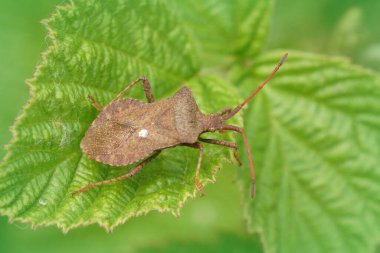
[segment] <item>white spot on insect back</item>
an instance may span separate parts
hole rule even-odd
[[[148,130],[144,129],[140,130],[138,134],[139,136],[139,137],[143,138],[147,138],[148,134]]]

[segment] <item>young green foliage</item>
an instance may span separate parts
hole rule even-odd
[[[175,0],[167,0],[169,2],[186,22],[187,31],[195,38],[194,42],[201,53],[202,63],[214,68],[217,66],[225,66],[234,61],[239,61],[250,60],[262,50],[267,34],[273,1],[271,0],[241,0],[237,1],[223,0],[211,0],[203,1],[183,0],[179,1]]]
[[[250,229],[261,232],[267,249],[272,252],[371,252],[374,248],[374,243],[380,232],[380,105],[380,79],[379,75],[349,64],[347,60],[339,58],[330,58],[297,52],[289,52],[289,58],[282,70],[247,111],[244,123],[251,146],[256,158],[257,176],[257,196],[254,202],[245,197],[246,215]],[[242,76],[246,77],[242,83],[249,83],[262,79],[275,63],[281,51],[276,51],[260,56],[255,61],[253,70],[243,71]],[[243,193],[249,189],[249,181],[245,175],[239,175],[240,180],[244,182]]]

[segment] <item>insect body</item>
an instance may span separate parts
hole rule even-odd
[[[190,90],[186,86],[178,91],[173,97],[155,102],[148,79],[141,77],[130,84],[107,105],[103,109],[90,95],[89,98],[95,108],[101,112],[88,129],[81,143],[81,149],[92,159],[102,163],[114,166],[123,166],[142,161],[128,173],[116,178],[90,184],[74,192],[73,195],[78,194],[95,186],[111,183],[131,177],[157,156],[164,149],[181,145],[199,149],[200,153],[196,170],[195,185],[203,196],[203,189],[198,180],[203,154],[203,142],[233,148],[235,157],[240,164],[237,154],[238,147],[235,143],[219,140],[200,138],[201,133],[230,130],[241,134],[247,151],[250,165],[252,185],[250,197],[254,197],[254,187],[255,181],[253,159],[243,130],[239,127],[225,124],[225,122],[233,116],[249,101],[254,97],[257,93],[275,74],[287,57],[286,53],[271,74],[264,81],[249,97],[234,109],[226,108],[216,113],[208,115],[201,113]],[[127,91],[141,81],[147,98],[147,102],[122,97]]]

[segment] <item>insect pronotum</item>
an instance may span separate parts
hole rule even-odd
[[[108,165],[117,166],[125,166],[137,162],[141,162],[126,174],[115,178],[90,184],[72,193],[73,196],[85,191],[93,187],[111,183],[132,177],[147,164],[158,156],[161,150],[179,145],[199,149],[199,157],[194,182],[201,195],[205,195],[198,179],[203,155],[203,143],[218,145],[234,149],[234,155],[239,164],[241,164],[237,154],[238,148],[236,143],[220,140],[200,138],[201,133],[220,131],[232,131],[241,133],[248,157],[251,176],[251,186],[250,197],[254,198],[255,188],[255,180],[254,165],[247,139],[242,128],[224,123],[232,117],[260,91],[263,87],[276,73],[287,57],[287,52],[271,73],[250,96],[232,110],[228,107],[216,113],[207,115],[201,113],[190,90],[186,86],[179,90],[173,97],[155,102],[148,79],[144,77],[140,77],[130,84],[115,97],[110,103],[103,107],[98,104],[92,96],[88,97],[92,104],[100,113],[88,129],[81,143],[81,149],[89,158]],[[130,98],[121,98],[125,93],[139,82],[142,82],[148,103]]]

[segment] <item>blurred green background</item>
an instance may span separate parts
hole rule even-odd
[[[115,230],[112,234],[108,234],[102,229],[96,226],[76,229],[65,235],[59,230],[53,227],[39,229],[35,232],[26,224],[8,224],[7,218],[0,216],[0,252],[93,252],[129,252],[148,247],[163,247],[168,243],[173,242],[172,251],[179,252],[176,247],[182,243],[192,246],[191,251],[223,252],[231,252],[231,248],[212,245],[241,245],[233,248],[238,252],[247,252],[260,251],[258,238],[248,239],[245,235],[238,189],[233,184],[233,170],[223,169],[218,176],[218,183],[207,187],[207,198],[198,198],[186,204],[179,219],[167,214],[152,213],[129,221]],[[378,21],[380,10],[380,1],[370,0],[359,1],[351,0],[332,1],[328,0],[313,1],[291,0],[277,1],[274,8],[267,48],[288,48],[333,55],[343,55],[351,58],[354,63],[376,70],[380,70],[380,28]],[[31,77],[34,69],[40,58],[40,54],[46,47],[46,32],[40,21],[48,17],[56,5],[62,4],[62,1],[48,0],[7,0],[0,0],[0,146],[6,144],[10,138],[9,128],[28,98],[28,90],[23,80]],[[4,157],[5,153],[1,148],[0,157]]]

